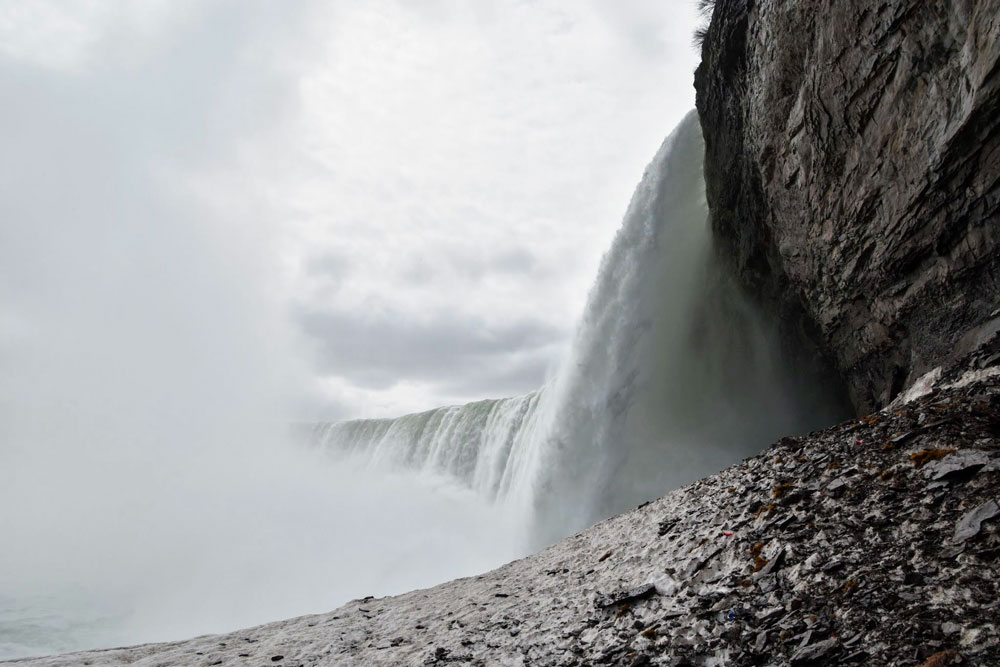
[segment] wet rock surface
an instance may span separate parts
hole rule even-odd
[[[542,552],[489,573],[390,598],[356,600],[331,613],[294,619],[228,634],[184,641],[23,661],[24,667],[94,665],[525,665],[547,666],[620,665],[774,665],[1000,665],[1000,375],[985,373],[968,384],[930,391],[911,402],[807,436],[785,438],[758,456],[560,542]],[[938,476],[951,461],[962,474]]]
[[[1000,2],[996,0],[956,0],[948,2],[879,1],[717,0],[696,77],[697,103],[705,137],[707,195],[717,242],[745,285],[775,311],[791,336],[811,338],[834,362],[847,383],[859,415],[885,405],[927,370],[960,358],[993,336],[1000,327]]]

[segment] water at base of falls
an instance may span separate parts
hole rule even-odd
[[[170,488],[156,488],[165,480],[154,470],[138,479],[101,480],[100,472],[79,464],[71,470],[51,470],[49,480],[32,480],[10,494],[22,502],[18,516],[2,522],[5,548],[0,553],[0,660],[103,647],[173,640],[227,631],[305,614],[327,612],[356,597],[392,595],[483,572],[524,554],[518,543],[519,526],[504,506],[491,503],[451,478],[365,469],[281,442],[272,447],[244,446],[242,456],[215,463],[191,461],[188,468],[167,474]],[[51,491],[51,483],[76,500],[58,520],[33,511]],[[123,488],[107,503],[94,501],[111,493],[91,485],[108,482],[137,486],[134,490]],[[0,489],[0,499],[9,500],[6,489]]]
[[[615,240],[605,256],[567,358],[546,386],[529,395],[443,408],[393,419],[361,420],[317,425],[312,439],[327,450],[376,467],[452,476],[493,502],[508,504],[524,515],[531,546],[540,546],[720,469],[760,450],[775,438],[829,423],[840,416],[836,397],[825,387],[806,387],[782,352],[775,329],[749,302],[718,263],[711,244],[702,172],[703,146],[697,116],[693,111],[663,143],[636,189]]]

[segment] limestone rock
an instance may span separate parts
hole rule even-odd
[[[991,500],[979,506],[962,517],[957,523],[954,538],[954,542],[963,542],[979,534],[983,522],[993,518],[1000,514],[1000,508],[995,501]]]
[[[771,0],[717,0],[696,77],[697,103],[705,135],[707,194],[717,241],[746,286],[782,318],[791,333],[810,337],[838,366],[860,415],[885,405],[921,375],[939,365],[947,366],[989,344],[995,358],[1000,310],[1000,4],[995,0],[956,0],[945,3]]]

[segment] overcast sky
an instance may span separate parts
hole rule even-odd
[[[599,264],[646,164],[668,132],[693,105],[695,0],[228,2],[15,2],[0,5],[0,362],[6,370],[5,393],[66,381],[82,392],[119,372],[132,393],[165,383],[179,390],[199,384],[199,374],[225,374],[231,383],[270,382],[290,387],[302,419],[389,415],[536,389],[564,350]]]

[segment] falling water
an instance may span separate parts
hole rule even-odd
[[[392,419],[355,420],[317,425],[314,437],[338,452],[360,458],[375,466],[394,467],[453,476],[491,500],[506,497],[518,472],[518,463],[525,459],[525,450],[533,446],[533,436],[543,392],[539,391],[522,396],[473,402],[466,405],[445,407]]]
[[[611,248],[605,256],[568,355],[546,387],[528,395],[443,408],[393,419],[361,420],[316,425],[313,440],[333,453],[379,467],[391,467],[452,476],[491,500],[523,507],[532,528],[529,540],[535,546],[546,543],[754,454],[776,437],[832,421],[838,414],[824,387],[805,388],[781,350],[775,328],[750,304],[717,261],[709,230],[702,172],[703,143],[697,116],[692,111],[663,143],[638,185]]]
[[[570,348],[546,385],[527,395],[447,407],[392,419],[348,421],[311,426],[313,452],[289,446],[269,412],[278,378],[258,368],[270,356],[239,334],[193,327],[157,339],[156,356],[143,344],[151,322],[193,322],[217,304],[232,302],[228,284],[188,291],[177,301],[195,310],[160,313],[161,301],[141,301],[109,328],[78,317],[55,329],[57,346],[43,338],[19,356],[23,371],[0,388],[8,448],[0,448],[0,502],[11,510],[0,515],[0,658],[191,636],[335,607],[351,596],[391,594],[488,569],[603,518],[730,464],[780,436],[834,419],[822,387],[811,391],[785,360],[769,323],[748,303],[714,258],[700,170],[703,148],[697,119],[693,114],[663,143],[637,189],[613,244],[606,255]],[[100,311],[101,292],[73,294]],[[244,340],[246,351],[225,346]]]

